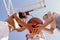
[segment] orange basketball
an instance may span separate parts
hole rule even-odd
[[[32,18],[28,21],[28,25],[30,23],[32,23],[32,25],[37,24],[35,25],[39,24],[43,24],[42,20],[38,18]]]

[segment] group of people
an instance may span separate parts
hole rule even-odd
[[[49,12],[43,16],[44,24],[43,21],[41,19],[34,17],[32,17],[26,24],[26,20],[29,14],[29,12],[33,11],[34,10],[29,10],[31,11],[21,12],[15,13],[10,16],[4,21],[0,21],[0,40],[4,40],[6,39],[7,40],[8,40],[9,36],[9,32],[11,32],[15,30],[18,32],[21,32],[25,30],[26,29],[28,29],[29,33],[26,34],[26,40],[46,40],[46,39],[42,31],[43,30],[48,33],[51,34],[53,34],[55,29],[58,28],[60,31],[60,21],[59,23],[60,19],[60,15],[55,12]],[[47,26],[50,25],[52,27],[49,29],[45,27]],[[18,26],[17,27],[17,25],[18,25]],[[5,38],[5,39],[4,39],[4,38]]]

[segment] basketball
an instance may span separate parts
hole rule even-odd
[[[35,25],[39,24],[43,24],[42,20],[38,18],[32,18],[28,21],[28,25],[30,23],[32,23],[32,25],[37,24]]]

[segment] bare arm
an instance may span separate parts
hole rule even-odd
[[[24,22],[19,19],[21,18],[18,18],[15,14],[14,17],[18,23],[18,24],[23,26],[29,30],[30,30],[32,31],[32,27],[28,24],[27,24]]]
[[[20,20],[22,19],[18,18],[15,14],[14,17],[16,21],[17,21],[19,25],[27,26],[28,25],[24,22]]]
[[[52,14],[53,21],[50,23],[51,28],[50,29],[46,28],[43,30],[50,34],[53,34],[55,29],[56,29],[56,14]]]
[[[53,34],[55,29],[56,29],[56,23],[54,22],[56,22],[54,18],[53,22],[50,23],[51,28],[50,29],[46,28],[43,30],[50,34]]]
[[[41,27],[38,27],[38,30],[42,30],[43,29],[53,21],[53,19],[50,19],[48,20],[43,24],[38,25]]]
[[[19,32],[20,32],[24,31],[26,28],[27,27],[22,27],[20,28],[20,27],[15,29]]]
[[[54,28],[51,27],[50,29],[46,28],[45,27],[44,31],[50,34],[53,34],[54,32]]]
[[[10,24],[8,23],[10,31],[13,31],[13,28],[14,28],[14,30],[17,30],[18,32],[21,32],[27,28],[25,26],[20,27],[19,25],[18,27],[17,26],[15,27],[16,24],[14,23],[14,19],[16,19],[19,20],[17,16],[16,13],[9,17],[9,19],[5,20],[6,21],[10,22]],[[10,24],[12,24],[11,26]],[[12,27],[14,27],[12,28]],[[14,25],[14,26],[13,25]],[[17,27],[17,28],[16,27]]]

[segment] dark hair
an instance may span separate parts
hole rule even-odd
[[[22,14],[24,13],[20,12],[19,13],[19,18],[26,18],[26,16]]]
[[[48,17],[48,14],[43,15],[46,16]]]
[[[43,15],[46,16],[47,16],[47,14]]]

